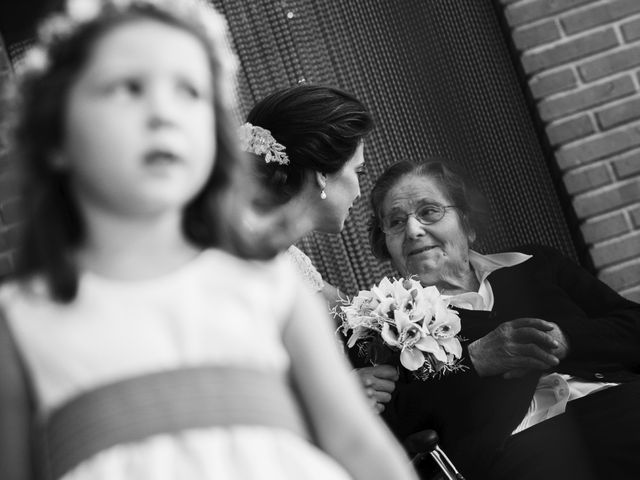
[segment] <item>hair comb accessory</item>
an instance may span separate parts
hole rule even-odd
[[[289,159],[285,151],[286,147],[275,140],[270,131],[261,127],[255,126],[247,122],[239,128],[240,144],[242,150],[248,152],[260,155],[264,155],[266,163],[275,162],[281,165],[285,165],[289,164]]]

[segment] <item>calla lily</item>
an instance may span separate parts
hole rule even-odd
[[[390,345],[399,347],[412,346],[420,339],[423,334],[419,325],[411,321],[408,315],[402,311],[396,310],[394,315],[395,325],[395,329],[392,329],[389,323],[385,323],[381,333],[384,340]]]
[[[436,339],[453,337],[459,333],[461,329],[460,319],[456,311],[448,308],[442,304],[436,305],[433,320],[428,325],[428,329],[431,335],[433,335]]]
[[[429,336],[425,336],[416,344],[416,348],[420,349],[421,351],[429,353],[433,355],[437,360],[443,362],[447,361],[446,354],[437,341],[433,337]]]
[[[409,370],[415,370],[419,368],[424,364],[425,360],[424,352],[432,354],[438,361],[445,362],[447,359],[445,351],[441,348],[436,340],[425,332],[419,323],[412,322],[409,316],[405,313],[400,311],[396,311],[395,318],[395,328],[392,328],[389,324],[385,324],[382,329],[381,336],[386,343],[394,347],[401,349],[400,360],[403,366]]]
[[[399,341],[399,335],[397,331],[392,330],[389,323],[384,323],[382,327],[381,334],[382,339],[388,344],[393,347],[401,347],[401,343]]]
[[[393,285],[389,279],[386,276],[378,285],[373,287],[371,291],[378,299],[381,303],[385,298],[393,298]]]
[[[424,354],[420,351],[416,349],[411,348],[401,350],[400,361],[403,366],[410,371],[414,371],[420,368],[424,364],[425,360]]]
[[[459,340],[456,338],[443,338],[437,340],[437,343],[449,354],[453,355],[456,359],[462,357],[462,347]]]
[[[403,366],[409,370],[414,371],[421,367],[424,363],[426,361],[425,352],[433,355],[436,360],[443,363],[447,362],[447,355],[435,340],[429,336],[424,336],[411,347],[406,347],[402,349],[400,356],[400,361]]]
[[[389,318],[391,317],[391,313],[396,311],[397,306],[396,301],[393,297],[388,297],[382,299],[373,312],[377,315]]]

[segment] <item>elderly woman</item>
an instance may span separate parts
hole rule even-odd
[[[371,195],[373,214],[370,239],[373,251],[380,259],[390,259],[402,276],[416,275],[424,285],[435,285],[443,295],[454,297],[461,317],[465,370],[447,374],[438,380],[400,381],[390,365],[361,368],[359,374],[385,408],[382,416],[400,439],[426,428],[435,428],[440,433],[441,443],[463,474],[471,479],[634,478],[640,470],[640,407],[640,305],[625,299],[574,263],[548,247],[531,247],[485,256],[471,249],[484,217],[478,196],[461,174],[440,160],[416,164],[405,160],[391,166],[378,178]]]

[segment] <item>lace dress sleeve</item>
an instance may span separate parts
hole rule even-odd
[[[287,256],[288,256],[298,272],[303,276],[306,282],[313,290],[318,292],[322,290],[324,286],[324,282],[321,275],[313,265],[310,259],[306,254],[292,244],[287,251]]]

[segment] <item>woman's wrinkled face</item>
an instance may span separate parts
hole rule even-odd
[[[437,205],[452,205],[451,200],[435,180],[424,176],[408,175],[403,177],[389,190],[382,204],[382,218],[395,218],[401,221],[406,218],[405,228],[399,233],[385,233],[385,241],[395,267],[403,276],[417,275],[424,285],[434,285],[442,287],[449,284],[451,279],[457,278],[464,269],[468,269],[469,243],[474,239],[464,229],[459,211],[455,208],[447,208],[443,217],[437,222],[427,225],[419,222],[413,214],[416,210],[428,204]]]
[[[342,169],[335,173],[327,175],[327,180],[325,190],[327,198],[323,200],[318,198],[319,205],[322,210],[322,216],[318,230],[328,233],[339,233],[343,228],[352,206],[355,201],[360,195],[359,177],[364,171],[364,144],[360,143],[354,154],[345,164]]]

